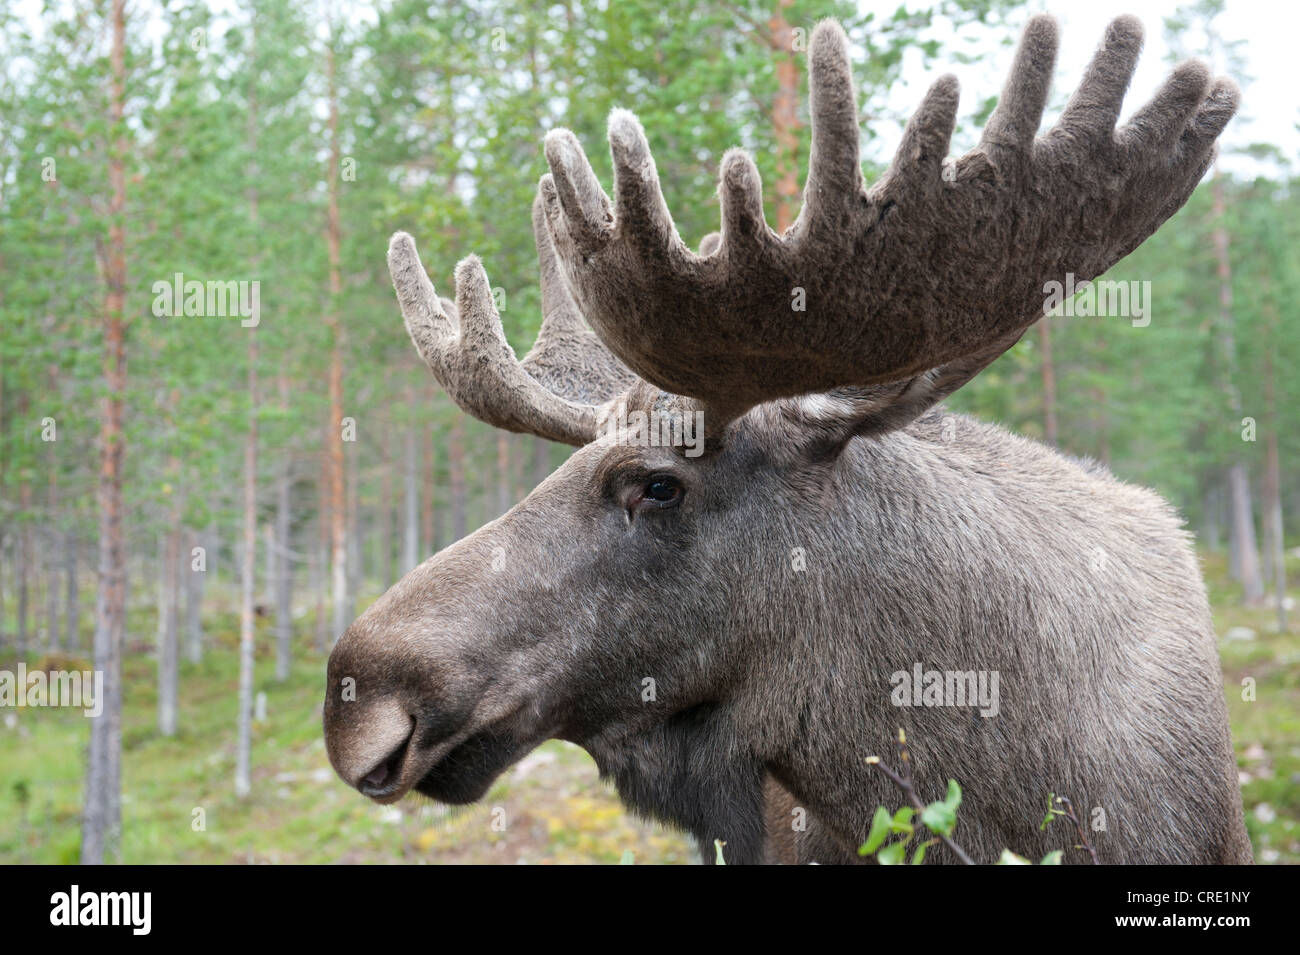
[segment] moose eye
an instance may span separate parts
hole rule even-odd
[[[668,507],[677,504],[682,498],[684,490],[678,479],[668,475],[655,475],[648,480],[643,492],[644,499],[661,507]]]

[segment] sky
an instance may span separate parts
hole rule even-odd
[[[1244,41],[1245,76],[1233,76],[1243,88],[1243,107],[1222,138],[1221,165],[1237,175],[1278,174],[1276,167],[1233,152],[1253,143],[1263,142],[1277,145],[1293,164],[1300,155],[1300,84],[1298,80],[1296,39],[1300,32],[1300,4],[1290,0],[1226,0],[1226,10],[1217,23],[1223,38]],[[1059,107],[1077,83],[1109,20],[1123,13],[1135,14],[1146,26],[1146,46],[1125,105],[1125,115],[1139,108],[1155,91],[1171,67],[1162,24],[1180,5],[1176,0],[1032,0],[1023,16],[1040,9],[1058,17],[1061,42],[1052,101]],[[963,84],[962,113],[969,113],[981,99],[998,92],[1011,61],[1012,49],[999,47],[990,34],[973,35],[971,43],[940,30],[935,34],[971,52],[995,47],[983,64],[957,67],[941,59],[927,68],[918,53],[907,60],[900,83],[890,92],[889,111],[903,117],[913,110],[931,81],[942,72],[955,72]],[[873,158],[888,159],[897,143],[902,126],[890,122],[877,130],[881,137],[872,147]],[[888,16],[901,4],[910,7],[926,6],[931,0],[860,0],[860,9]],[[18,13],[36,29],[42,0],[18,0]],[[366,0],[317,0],[316,5],[338,2],[345,8],[367,8]],[[229,9],[229,0],[212,0],[211,6],[219,10]],[[972,143],[957,141],[955,153]]]
[[[1296,40],[1300,30],[1300,4],[1290,0],[1226,0],[1226,10],[1217,23],[1223,39],[1242,40],[1247,76],[1232,76],[1243,88],[1242,107],[1221,138],[1221,165],[1238,175],[1277,174],[1276,166],[1262,164],[1246,156],[1234,155],[1234,150],[1262,141],[1280,147],[1293,164],[1300,158],[1300,86]],[[1052,100],[1059,106],[1078,83],[1111,18],[1127,13],[1137,16],[1145,26],[1145,47],[1125,103],[1125,117],[1139,108],[1153,95],[1173,65],[1163,35],[1164,19],[1179,7],[1177,0],[1052,0],[1030,4],[1025,15],[1040,10],[1053,14],[1060,24],[1060,42]],[[907,62],[900,85],[891,92],[890,106],[906,113],[916,106],[931,81],[943,72],[954,72],[962,82],[962,113],[972,110],[978,100],[998,92],[1013,55],[1010,48],[994,52],[985,63],[967,68],[939,63],[927,69],[917,57]],[[861,0],[861,9],[888,12],[898,7],[897,0]],[[883,156],[891,155],[898,133],[882,134]]]

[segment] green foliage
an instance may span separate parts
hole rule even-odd
[[[944,836],[952,836],[956,823],[956,813],[961,801],[961,791],[959,785],[953,780],[949,780],[947,796],[944,800],[929,804],[923,811],[921,818],[923,823],[936,834]]]
[[[885,806],[878,806],[874,814],[867,839],[857,850],[862,857],[874,857],[880,865],[898,865],[908,863],[908,849],[916,833],[915,819],[918,810],[906,805],[892,814]],[[910,865],[923,865],[928,848],[940,842],[954,839],[957,825],[957,813],[962,797],[960,785],[950,778],[945,799],[925,804],[920,810],[919,821],[935,836],[912,846]],[[1028,865],[1033,863],[1005,848],[996,865]],[[1060,865],[1065,851],[1055,850],[1045,855],[1039,865]],[[1049,797],[1049,811],[1041,829],[1056,815],[1065,815],[1057,808],[1054,794]]]
[[[747,0],[430,4],[421,0],[380,0],[368,16],[326,26],[288,0],[213,6],[200,0],[151,0],[130,6],[126,119],[117,127],[108,119],[105,5],[57,2],[0,9],[0,340],[0,643],[13,633],[13,541],[22,530],[73,534],[85,565],[95,533],[104,235],[117,224],[127,230],[129,343],[124,522],[136,604],[155,586],[157,545],[178,499],[186,528],[210,530],[216,577],[233,570],[244,434],[252,396],[245,389],[248,331],[235,318],[154,315],[154,285],[172,278],[260,282],[261,520],[270,517],[272,476],[286,468],[293,484],[293,547],[304,555],[316,545],[329,334],[324,317],[337,305],[343,333],[345,414],[358,422],[358,441],[346,447],[363,535],[393,516],[392,479],[407,435],[430,436],[437,544],[449,543],[450,509],[463,506],[470,530],[496,516],[496,482],[510,480],[510,497],[531,487],[525,447],[507,437],[514,475],[499,475],[497,434],[462,415],[432,383],[410,348],[392,294],[383,251],[393,230],[413,232],[439,292],[450,296],[454,262],[477,251],[505,297],[505,333],[521,354],[535,338],[540,318],[529,210],[544,165],[539,142],[549,128],[571,126],[608,184],[605,122],[612,106],[630,107],[644,122],[678,228],[691,244],[717,227],[716,166],[726,148],[739,144],[756,155],[773,221],[777,172],[788,163],[802,182],[808,146],[803,50],[772,34],[773,3]],[[1258,486],[1270,434],[1284,463],[1280,495],[1289,516],[1299,496],[1300,421],[1300,202],[1295,171],[1270,143],[1249,149],[1271,172],[1250,181],[1219,174],[1155,235],[1102,278],[1151,284],[1151,322],[1140,327],[1121,317],[1050,320],[1061,450],[1108,464],[1119,477],[1159,489],[1201,530],[1216,526],[1225,464],[1239,457]],[[842,0],[798,0],[781,8],[797,41],[823,16],[840,16],[853,41],[867,165],[878,172],[888,160],[880,135],[902,124],[887,97],[909,55],[938,66],[1004,53],[1025,6],[1008,0],[949,0],[869,10]],[[1045,435],[1044,339],[1035,330],[948,403],[1037,438]],[[342,290],[330,293],[326,247],[327,41],[334,52],[339,110]],[[1168,20],[1172,46],[1240,76],[1240,45],[1215,33],[1220,0],[1199,0]],[[952,834],[961,793],[955,788],[917,816],[899,809],[869,853],[921,862],[929,845],[915,830]],[[783,153],[772,116],[779,64],[793,65],[800,90],[793,154]],[[108,165],[116,136],[126,137],[127,208],[120,217],[109,210]],[[463,423],[467,495],[462,506],[448,501],[449,433]],[[990,90],[967,90],[957,141],[966,143],[997,101]],[[1296,733],[1295,719],[1260,725],[1256,710],[1233,712],[1271,743]],[[1286,805],[1282,770],[1247,784],[1260,801]],[[132,618],[128,642],[134,656],[147,652],[152,627]],[[1252,835],[1290,845],[1280,822],[1251,819]],[[1276,693],[1295,695],[1293,672],[1274,666],[1265,675]],[[1216,237],[1226,236],[1232,269],[1225,287],[1214,253]],[[1211,582],[1219,613],[1234,598],[1219,574]],[[1263,664],[1239,646],[1224,652],[1231,665]],[[1261,440],[1242,441],[1242,417],[1258,420]],[[58,422],[59,441],[39,440],[44,418]],[[366,560],[364,588],[378,589],[376,561]],[[1224,293],[1231,299],[1232,336],[1225,336]],[[1295,652],[1279,634],[1277,653]]]
[[[881,865],[898,865],[908,861],[908,847],[916,833],[914,822],[917,810],[906,805],[892,814],[883,806],[876,809],[867,839],[858,849],[860,856],[874,856]],[[961,800],[961,789],[955,781],[949,779],[948,792],[944,800],[933,802],[923,807],[920,812],[920,820],[936,837],[951,837],[956,827],[956,812]],[[923,864],[928,848],[939,842],[940,838],[931,838],[913,846],[910,865]],[[890,842],[885,842],[892,837],[899,837]]]

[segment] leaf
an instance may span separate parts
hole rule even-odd
[[[866,856],[873,854],[883,843],[889,834],[892,822],[892,818],[887,810],[882,806],[877,808],[867,840],[859,848],[859,855]]]
[[[903,807],[895,813],[890,825],[892,831],[899,834],[904,834],[909,837],[913,835],[914,828],[911,822],[916,810],[912,807]]]
[[[1014,853],[1007,849],[1004,849],[1001,856],[996,864],[999,865],[1030,865],[1031,863],[1026,859]]]
[[[879,850],[876,855],[877,862],[882,865],[898,865],[903,863],[905,856],[906,842],[900,841],[896,841]]]
[[[723,847],[726,843],[719,839],[715,839],[715,865],[726,865],[723,853]]]
[[[1048,810],[1040,826],[1040,831],[1044,831],[1048,825],[1053,819],[1058,811],[1053,808],[1053,804],[1055,797],[1054,793],[1049,793],[1048,800]]]
[[[950,836],[955,828],[956,820],[955,814],[946,803],[936,802],[928,805],[922,812],[922,822],[932,831],[943,836]]]
[[[911,865],[919,865],[923,864],[926,853],[929,847],[935,843],[935,840],[929,840],[920,844],[915,851],[911,860]]]
[[[1055,850],[1044,856],[1040,864],[1043,865],[1062,865],[1063,850]]]
[[[628,849],[624,851],[619,861],[619,865],[633,865],[635,857],[633,850]]]
[[[956,826],[956,812],[961,800],[961,790],[955,780],[949,780],[948,796],[942,801],[929,804],[922,812],[921,821],[932,831],[940,835],[951,836]]]

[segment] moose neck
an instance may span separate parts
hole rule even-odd
[[[927,801],[943,797],[949,776],[961,776],[972,818],[964,830],[967,850],[995,859],[1003,847],[1040,838],[1029,823],[1050,791],[1071,791],[1077,802],[1123,806],[1130,796],[1106,788],[1107,770],[1077,755],[1099,752],[1095,739],[1119,729],[1132,700],[1159,677],[1149,657],[1128,652],[1130,621],[1148,615],[1143,594],[1114,587],[1107,603],[1086,600],[1115,568],[1097,567],[1095,554],[1132,553],[1144,524],[1174,536],[1178,522],[1148,495],[1043,447],[957,415],[934,415],[895,435],[855,442],[817,479],[804,474],[756,528],[737,573],[765,583],[730,608],[731,664],[712,701],[686,706],[660,722],[618,726],[580,739],[632,809],[692,831],[709,858],[714,838],[724,840],[728,862],[760,858],[775,821],[764,822],[763,782],[775,778],[842,856],[864,841],[877,805],[898,806],[903,797],[865,758],[877,755],[896,766],[894,742],[903,727],[912,743],[917,791]],[[1188,582],[1173,598],[1187,610],[1182,628],[1146,638],[1210,660],[1212,631],[1190,553],[1184,548],[1146,558],[1162,579]],[[900,701],[896,676],[918,671],[971,677],[972,698],[933,706],[909,690]],[[1051,746],[1042,745],[1041,714],[1053,712],[1075,680],[1089,687],[1088,720],[1057,723]],[[1095,513],[1085,506],[1103,492],[1127,502],[1110,513]],[[1028,774],[1012,795],[990,805],[987,795]],[[980,697],[994,679],[1009,705]]]

